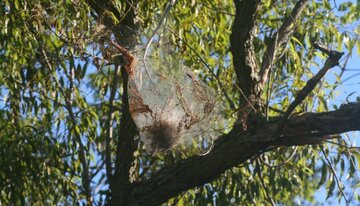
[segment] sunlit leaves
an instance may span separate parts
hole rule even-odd
[[[76,204],[84,198],[82,179],[84,173],[78,150],[83,149],[88,162],[94,195],[99,191],[107,191],[103,164],[104,156],[105,125],[110,111],[114,111],[113,127],[118,126],[121,113],[121,80],[117,81],[115,100],[110,107],[109,98],[113,86],[114,66],[105,64],[103,60],[107,47],[99,38],[108,31],[103,28],[103,17],[88,7],[84,1],[36,1],[6,0],[0,4],[0,149],[0,202],[4,204],[37,204],[52,203]],[[190,190],[168,201],[180,205],[239,205],[268,205],[270,197],[278,204],[291,205],[298,199],[302,202],[315,204],[314,191],[325,187],[327,197],[341,196],[339,187],[349,193],[359,187],[358,173],[360,156],[358,147],[344,147],[349,144],[348,140],[336,140],[324,147],[325,154],[321,154],[319,147],[299,147],[292,156],[295,148],[283,148],[265,153],[261,161],[256,157],[245,164],[226,172],[218,179],[201,187]],[[306,83],[321,67],[327,56],[313,49],[313,41],[321,41],[331,48],[343,51],[350,55],[360,54],[359,28],[360,6],[349,1],[321,1],[310,1],[288,44],[281,45],[276,55],[280,58],[273,66],[262,99],[270,117],[279,116],[289,105]],[[168,42],[169,48],[204,82],[217,90],[225,107],[223,112],[230,122],[235,120],[235,110],[231,110],[229,101],[224,95],[225,90],[235,106],[242,96],[237,87],[231,59],[229,38],[235,11],[232,1],[209,0],[191,1],[179,0],[171,10],[160,32],[161,39]],[[256,24],[258,28],[254,42],[257,59],[260,61],[266,49],[266,45],[291,11],[296,1],[269,1],[263,1]],[[166,165],[196,154],[195,148],[184,148],[153,158],[144,152],[140,142],[133,170],[133,181],[145,180]],[[296,110],[296,115],[306,112],[321,112],[333,108],[329,103],[334,96],[332,90],[341,79],[337,73],[333,82],[324,79],[321,83]],[[139,1],[138,20],[141,26],[144,43],[157,25],[167,1]],[[110,11],[105,11],[115,24],[123,20]],[[123,13],[125,1],[115,1],[114,6]],[[350,189],[343,187],[345,181],[353,183]],[[115,154],[116,137],[110,150]],[[339,184],[331,167],[338,173]],[[123,132],[114,129],[114,134]],[[325,161],[326,154],[330,162]]]
[[[0,55],[0,63],[2,70],[0,70],[1,93],[1,120],[0,145],[3,157],[1,161],[2,180],[0,201],[5,204],[10,202],[17,204],[25,201],[29,204],[42,204],[46,202],[59,203],[63,202],[73,203],[79,200],[78,192],[81,188],[79,182],[80,166],[72,165],[71,161],[77,162],[77,157],[69,128],[66,123],[68,114],[64,107],[64,97],[68,94],[69,84],[63,80],[69,80],[67,67],[73,62],[75,53],[82,54],[90,22],[87,7],[79,4],[74,4],[70,1],[55,2],[29,1],[5,1],[1,6],[1,15],[5,24],[1,24],[0,42],[1,46]],[[74,127],[75,132],[90,130],[93,138],[95,134],[97,116],[92,109],[84,115],[87,124]],[[82,109],[86,109],[87,105],[78,93],[75,98]],[[77,80],[84,79],[85,71],[78,71]],[[72,51],[71,56],[66,51]],[[87,70],[84,67],[77,70]],[[89,64],[83,64],[86,68]],[[13,168],[18,168],[15,172]]]

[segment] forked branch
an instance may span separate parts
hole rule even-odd
[[[205,184],[212,181],[221,175],[224,171],[242,163],[246,161],[250,158],[263,152],[281,146],[287,146],[313,144],[320,144],[324,139],[325,135],[327,140],[331,135],[360,129],[360,104],[348,104],[341,107],[336,111],[320,113],[309,113],[294,117],[290,119],[283,138],[276,137],[272,135],[278,127],[275,123],[261,128],[254,134],[246,132],[242,132],[235,128],[229,133],[220,137],[215,143],[215,145],[211,152],[203,156],[194,156],[172,165],[169,165],[153,175],[150,179],[134,185],[134,190],[129,199],[129,205],[158,205],[188,189]]]
[[[323,45],[316,42],[315,41],[314,46],[314,47],[319,49],[323,51],[329,55],[328,59],[326,60],[325,64],[321,70],[312,78],[308,81],[304,88],[299,92],[294,101],[290,104],[278,126],[278,129],[276,135],[282,135],[285,126],[286,120],[287,122],[289,118],[292,113],[299,104],[312,92],[315,87],[320,81],[327,71],[338,64],[338,62],[343,55],[345,53],[332,50],[331,50],[327,48]]]
[[[296,4],[291,13],[285,20],[281,26],[278,30],[273,36],[272,39],[267,46],[267,49],[262,59],[262,63],[259,74],[260,78],[260,82],[258,86],[262,88],[267,80],[269,71],[276,60],[275,58],[276,56],[278,47],[282,45],[287,42],[293,33],[296,27],[296,23],[299,19],[308,1],[309,0],[299,0]]]

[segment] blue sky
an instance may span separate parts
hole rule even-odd
[[[355,102],[358,96],[360,98],[360,55],[357,48],[354,48],[352,55],[349,60],[345,68],[345,71],[341,79],[344,80],[349,79],[342,84],[337,87],[337,97],[333,99],[329,100],[329,105],[335,105],[339,106],[347,102],[347,100],[351,102]],[[331,81],[335,81],[335,74],[339,74],[341,71],[340,67],[335,67],[328,72],[325,77],[326,79]],[[360,140],[358,132],[349,132],[348,135],[350,137],[351,143],[357,146],[360,146]],[[317,193],[315,197],[319,202],[323,202],[326,197],[326,192],[324,188],[321,188]],[[0,96],[0,108],[4,107],[4,96]],[[335,205],[339,202],[336,197],[330,199]],[[352,202],[351,205],[358,205],[358,203]],[[345,203],[342,199],[341,205],[345,205]],[[341,0],[338,0],[337,3],[338,4],[342,2]],[[340,63],[342,65],[344,62],[344,58]],[[349,187],[351,185],[345,185],[345,187]],[[352,2],[356,2],[356,0],[352,0]],[[360,189],[356,192],[360,193]],[[330,111],[333,108],[329,107]],[[356,181],[360,182],[360,180]]]
[[[336,97],[328,101],[329,105],[337,105],[338,107],[349,102],[357,102],[360,97],[360,49],[355,46],[349,59],[345,67],[345,70],[341,78],[343,82],[337,86],[336,91]],[[332,205],[330,204],[339,205],[346,205],[345,200],[341,198],[340,203],[337,197],[332,197],[325,201],[327,193],[325,187],[321,187],[315,195],[316,200],[320,202],[325,202],[324,205]],[[360,146],[360,136],[358,131],[353,132],[349,132],[342,135],[344,138],[347,136],[349,141],[347,142],[352,146]],[[342,72],[340,67],[334,67],[326,74],[325,78],[329,81],[336,82],[336,75],[338,75]],[[351,188],[350,181],[344,181],[345,190],[348,189],[351,193],[355,193],[360,194],[360,188],[355,189],[355,190]],[[354,28],[348,30],[353,33],[357,27],[359,32],[360,22],[358,21],[351,26]],[[352,199],[348,205],[359,205],[359,201]],[[345,63],[345,57],[340,62],[340,66],[343,66]],[[355,182],[360,183],[359,176],[355,176]],[[344,49],[345,56],[350,52]],[[347,198],[351,197],[352,194],[347,193]],[[342,1],[336,1],[337,4],[344,2]],[[342,177],[338,177],[341,179],[347,179]],[[353,0],[350,2],[357,3]],[[336,172],[339,174],[339,171]]]

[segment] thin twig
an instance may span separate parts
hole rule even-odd
[[[347,150],[352,149],[359,149],[360,151],[360,147],[353,146],[349,146],[334,142],[333,141],[325,140],[324,142],[336,145],[342,147],[346,148]]]
[[[150,73],[149,73],[146,61],[146,57],[148,52],[148,50],[152,42],[154,37],[158,31],[161,27],[163,22],[167,16],[171,9],[176,3],[177,0],[169,0],[166,5],[165,10],[164,10],[162,15],[157,25],[157,26],[150,37],[145,47],[145,51],[143,57],[143,59],[145,67],[146,72],[150,80],[152,81],[152,79]]]
[[[289,158],[288,158],[284,161],[279,164],[273,165],[270,164],[266,162],[264,158],[263,157],[264,154],[261,154],[259,157],[259,158],[263,164],[271,168],[278,168],[283,166],[292,160],[295,155],[297,151],[298,148],[297,145],[291,154]]]
[[[216,12],[217,13],[228,15],[234,17],[235,17],[235,14],[228,12],[227,12],[223,10],[221,10],[217,8],[212,7],[212,5],[210,6],[205,3],[202,3],[201,5],[207,8]]]
[[[99,172],[103,170],[103,166],[104,166],[106,162],[104,160],[100,165],[93,169],[96,171],[91,174],[91,179],[95,177]]]
[[[269,203],[273,206],[277,205],[276,204],[272,197],[271,196],[269,190],[266,185],[264,181],[264,179],[261,173],[261,172],[260,168],[257,173],[259,177],[260,181],[261,184],[264,190]],[[256,161],[259,167],[261,166],[259,165],[261,165],[259,160],[257,159]]]
[[[156,161],[156,158],[152,158],[150,161],[150,164],[149,162],[148,166],[143,165],[142,168],[142,173],[140,173],[139,177],[141,178],[151,169],[153,165]]]
[[[327,154],[326,154],[324,149],[322,145],[319,145],[323,154],[324,154],[324,157],[327,163],[327,165],[330,169],[334,176],[340,192],[345,201],[346,205],[348,206],[349,201],[348,201],[340,184],[340,181],[336,174],[335,170],[334,169],[331,165],[331,163],[329,159],[328,158]]]
[[[149,47],[150,46],[152,42],[154,37],[160,28],[164,20],[167,16],[167,15],[173,6],[175,5],[176,1],[177,0],[169,0],[161,17],[159,21],[157,26],[150,37],[145,47],[145,50],[143,59],[145,60]]]
[[[74,140],[79,146],[79,157],[82,167],[83,171],[83,176],[82,183],[85,191],[86,201],[88,206],[92,205],[92,198],[90,184],[90,177],[88,164],[86,159],[86,155],[84,150],[84,146],[81,140],[81,136],[78,130],[76,129],[77,125],[75,115],[73,111],[71,101],[72,103],[73,95],[73,88],[74,90],[73,82],[75,74],[74,68],[70,68],[70,76],[69,80],[70,82],[70,86],[69,91],[71,92],[67,95],[62,89],[61,92],[63,94],[66,105],[66,109],[68,110],[72,126],[72,130],[73,130],[75,135],[76,141]]]
[[[267,46],[267,49],[262,59],[262,63],[261,68],[259,72],[260,80],[260,87],[262,87],[267,80],[269,69],[270,71],[272,64],[278,59],[275,59],[275,54],[276,56],[278,46],[283,44],[287,42],[292,34],[295,30],[296,26],[295,24],[296,22],[300,17],[300,16],[305,8],[308,1],[309,0],[299,0],[294,7],[291,13],[285,20],[278,30],[273,36],[272,40],[270,42]]]
[[[213,70],[202,57],[188,42],[184,40],[175,32],[170,28],[169,27],[165,27],[180,40],[185,43],[186,46],[195,53],[195,54],[199,59],[201,62],[207,69],[210,73],[215,79],[217,81],[222,92],[230,105],[230,108],[234,110],[236,108],[234,104],[224,88],[224,87],[222,84],[222,83],[218,77],[213,71]]]
[[[114,74],[114,75],[111,86],[109,102],[109,111],[105,127],[106,129],[106,136],[105,143],[106,141],[105,148],[105,153],[106,171],[108,179],[111,180],[112,178],[112,168],[111,149],[111,145],[113,137],[113,130],[114,112],[114,101],[117,89],[117,84],[119,81],[119,77],[118,73],[120,65],[115,65]],[[110,185],[113,181],[109,181]]]
[[[235,83],[235,88],[236,86],[239,90],[241,94],[244,98],[249,107],[255,112],[257,112],[256,108],[254,107],[254,103],[249,100],[246,96],[242,89],[236,84]]]

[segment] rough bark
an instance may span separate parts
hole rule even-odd
[[[110,205],[122,205],[126,203],[128,197],[131,192],[131,184],[129,180],[129,173],[131,165],[133,161],[133,154],[136,148],[136,145],[134,141],[134,137],[137,133],[136,125],[132,119],[130,114],[128,100],[128,87],[127,89],[128,75],[123,67],[122,72],[123,88],[122,101],[122,115],[120,120],[120,124],[118,128],[115,168],[112,175],[108,170],[108,175],[110,190],[111,191],[107,197]],[[134,0],[126,1],[126,6],[123,13],[116,8],[111,1],[87,0],[87,4],[91,7],[96,14],[94,14],[95,18],[106,26],[116,36],[116,41],[122,43],[120,44],[131,49],[136,45],[137,37],[136,33],[137,33],[138,26],[135,21],[136,16],[135,13],[135,8],[138,1]],[[121,23],[118,23],[112,18],[116,18]]]
[[[268,124],[261,127],[253,133],[245,132],[241,132],[235,129],[217,140],[213,149],[208,155],[202,156],[194,156],[175,164],[167,166],[152,176],[148,181],[142,182],[134,186],[133,194],[129,200],[128,205],[156,205],[160,204],[182,192],[197,186],[200,186],[217,178],[226,170],[238,165],[263,152],[281,146],[316,144],[320,143],[324,140],[331,138],[329,135],[341,133],[360,129],[360,104],[348,104],[335,111],[320,113],[307,113],[293,117],[289,120],[283,137],[273,135],[276,131],[277,127],[277,123]]]
[[[255,35],[256,25],[256,19],[258,11],[259,10],[261,1],[257,0],[253,1],[244,1],[234,0],[236,11],[234,22],[232,28],[232,33],[230,37],[231,45],[231,50],[233,57],[233,63],[237,77],[238,81],[238,85],[246,99],[247,97],[248,99],[250,95],[255,93],[256,84],[258,81],[258,65],[256,61],[255,53],[254,49],[253,40]]]
[[[122,205],[126,203],[128,197],[131,192],[131,184],[129,180],[129,173],[131,165],[133,161],[133,154],[136,148],[134,137],[137,131],[136,126],[134,122],[131,117],[129,107],[127,95],[128,95],[127,82],[128,75],[125,70],[122,70],[122,74],[124,79],[123,91],[124,89],[123,98],[123,104],[122,115],[119,128],[118,140],[115,167],[115,171],[113,177],[110,181],[111,181],[111,186],[112,193],[111,198],[110,205]]]
[[[279,121],[271,123],[260,123],[248,130],[240,125],[235,125],[232,131],[218,138],[213,149],[206,156],[194,156],[171,165],[167,165],[163,169],[152,175],[151,179],[133,184],[129,182],[129,172],[135,148],[133,138],[136,133],[136,128],[130,116],[127,102],[126,85],[124,85],[123,114],[119,131],[119,143],[117,147],[117,157],[115,165],[115,171],[111,189],[113,194],[111,201],[111,205],[157,205],[162,203],[184,191],[204,184],[213,181],[225,171],[244,162],[257,155],[280,146],[316,144],[320,143],[331,135],[360,129],[360,104],[348,104],[335,111],[320,113],[307,113],[296,116],[292,116],[286,121],[286,125],[283,129],[281,138],[278,134]],[[244,111],[240,111],[238,117],[246,119],[250,112],[254,108],[254,104],[259,98],[264,83],[267,79],[268,73],[275,59],[277,47],[287,41],[294,30],[294,25],[299,18],[305,7],[307,0],[299,0],[289,17],[284,22],[268,46],[260,68],[256,60],[253,43],[255,33],[257,15],[261,4],[261,0],[249,1],[234,0],[236,12],[230,40],[234,66],[238,81],[238,85],[244,97],[240,102]],[[107,16],[103,14],[108,10],[120,18],[121,13],[112,11],[111,3],[104,3],[94,0],[88,0],[88,3],[98,15],[99,19]],[[111,19],[106,19],[104,24],[116,34],[120,25],[114,25]],[[133,10],[124,20],[131,22],[134,18],[135,14]],[[127,75],[123,72],[124,82],[127,82]],[[117,40],[121,43],[121,37]]]
[[[260,97],[264,85],[267,80],[270,69],[276,60],[276,56],[278,47],[286,43],[290,38],[296,27],[296,22],[299,20],[308,0],[299,0],[294,7],[292,11],[269,42],[261,63],[261,68],[259,68],[254,50],[253,40],[255,36],[257,15],[261,5],[261,1],[244,1],[234,0],[236,11],[230,39],[231,45],[231,50],[233,57],[233,63],[237,77],[240,90],[242,97],[240,100],[240,109],[238,112],[238,120],[236,124],[240,126],[245,130],[254,127],[249,122],[249,117],[257,115],[251,115],[260,111]]]

